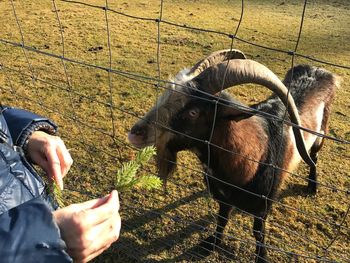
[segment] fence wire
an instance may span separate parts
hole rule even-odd
[[[165,26],[190,31],[205,35],[210,34],[229,38],[229,50],[240,44],[290,56],[290,68],[294,67],[296,58],[301,58],[340,70],[349,74],[350,66],[321,59],[298,51],[309,4],[307,0],[302,1],[302,12],[298,15],[300,22],[293,50],[286,50],[251,41],[240,35],[240,27],[245,18],[247,1],[241,0],[235,2],[241,9],[236,27],[229,25],[233,32],[225,32],[210,28],[191,26],[185,21],[181,23],[166,19],[165,0],[158,1],[157,15],[147,16],[134,15],[111,7],[113,3],[107,0],[86,2],[65,0],[52,0],[52,12],[58,28],[61,53],[39,50],[27,38],[22,26],[26,18],[18,16],[25,3],[11,0],[1,5],[11,8],[13,14],[7,13],[8,19],[15,19],[20,40],[4,34],[0,34],[0,74],[5,77],[3,82],[0,78],[0,92],[14,96],[18,105],[36,105],[46,112],[63,120],[67,120],[76,127],[80,138],[70,138],[69,131],[62,134],[66,140],[75,140],[76,151],[86,153],[77,164],[77,172],[97,173],[87,180],[96,185],[90,190],[85,189],[84,179],[74,180],[68,184],[67,195],[78,193],[78,201],[87,198],[94,198],[113,188],[112,184],[99,188],[100,176],[108,176],[115,167],[102,167],[86,168],[94,163],[103,163],[111,160],[122,164],[135,149],[121,137],[117,116],[121,115],[125,118],[143,119],[142,114],[134,109],[129,109],[115,102],[117,92],[113,80],[119,79],[145,85],[157,99],[172,84],[179,84],[164,79],[162,64],[162,37],[166,32]],[[319,180],[318,185],[321,191],[329,191],[329,194],[340,194],[346,209],[340,217],[334,218],[327,214],[319,214],[308,207],[299,207],[297,203],[291,205],[278,198],[269,198],[273,184],[267,196],[257,194],[203,172],[192,163],[175,162],[177,168],[191,174],[195,182],[205,178],[205,184],[197,187],[195,192],[188,183],[169,178],[170,190],[151,193],[131,194],[122,198],[123,228],[122,239],[95,261],[108,263],[108,259],[118,262],[186,262],[190,261],[215,262],[251,262],[257,257],[252,229],[246,220],[261,219],[270,231],[263,233],[268,241],[264,245],[271,254],[270,262],[350,262],[349,250],[345,253],[332,249],[336,242],[343,242],[349,246],[350,238],[349,212],[350,208],[349,196],[350,192],[349,184],[339,187],[330,182]],[[229,205],[221,201],[213,202],[210,198],[211,190],[209,180],[213,180],[273,203],[273,208],[283,213],[297,213],[296,218],[306,218],[328,233],[322,242],[295,228],[288,222],[282,224],[271,219],[261,218],[239,208],[234,209],[245,219],[233,221],[224,235],[223,243],[228,239],[235,249],[225,245],[216,248],[217,258],[208,257],[210,251],[196,246],[192,249],[188,249],[195,242],[205,244],[207,235],[215,233],[216,218],[221,218],[216,209],[218,203]],[[113,53],[112,24],[116,21],[110,15],[129,19],[138,23],[156,23],[156,32],[150,37],[155,37],[156,76],[137,72],[117,69],[112,62],[119,60]],[[65,6],[93,9],[103,14],[107,47],[107,65],[99,65],[67,55],[64,23],[67,18],[60,7]],[[207,167],[210,167],[210,149],[215,148],[258,164],[273,168],[274,177],[283,172],[295,180],[315,182],[304,175],[286,170],[273,164],[261,162],[211,142],[217,124],[212,122],[210,137],[207,141],[181,133],[159,122],[153,122],[155,129],[163,129],[170,133],[183,136],[208,145]],[[107,74],[107,100],[99,99],[92,93],[79,90],[69,74],[71,65],[79,66],[93,73],[99,71]],[[283,134],[286,127],[298,128],[345,148],[350,144],[347,138],[324,134],[296,125],[288,120],[287,108],[282,119],[256,109],[257,115],[281,123],[281,130],[279,134]],[[51,78],[41,77],[37,74],[33,57],[47,58],[59,61],[62,67],[64,80],[58,83]],[[81,100],[88,102],[93,111],[94,104],[108,110],[105,120],[109,125],[100,127],[78,114],[81,110],[76,103]],[[63,110],[42,100],[42,86],[49,101],[50,93],[54,91],[64,92],[68,96],[60,98],[68,103],[69,109]],[[5,48],[20,50],[30,73],[5,59]],[[212,96],[209,103],[214,103],[214,116],[220,105],[227,105],[227,101]],[[196,217],[190,212],[199,206],[208,213]],[[243,112],[252,109],[230,102],[230,106]],[[336,158],[344,162],[349,161],[349,156],[336,152]],[[20,89],[24,85],[28,85],[35,95],[28,96],[29,91]],[[295,238],[295,242],[278,233],[274,234],[273,229]],[[142,169],[147,173],[156,174],[154,167]],[[88,136],[96,133],[101,139],[101,143]],[[164,228],[175,233],[160,232],[160,228]],[[74,203],[74,197],[70,196],[66,198]],[[283,152],[282,145],[279,149],[279,155]],[[222,90],[226,77],[226,71],[222,84]],[[31,27],[41,27],[38,23]],[[348,120],[344,120],[345,125],[349,125]],[[189,205],[191,209],[183,209]],[[164,250],[172,251],[165,254]],[[105,2],[96,4],[91,2]]]

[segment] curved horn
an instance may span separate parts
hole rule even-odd
[[[207,57],[198,62],[188,73],[189,76],[196,76],[198,75],[206,69],[212,66],[225,61],[233,59],[246,59],[246,58],[245,54],[241,51],[236,49],[225,49],[227,50],[223,50],[217,51],[212,53]]]
[[[247,83],[253,83],[262,85],[274,92],[282,101],[287,108],[292,122],[298,126],[301,126],[298,110],[292,97],[288,92],[287,88],[273,72],[265,66],[255,61],[251,60],[234,59],[229,61],[217,64],[210,67],[205,70],[191,81],[197,84],[198,89],[208,93],[213,94],[220,92],[222,90],[232,86]],[[299,128],[293,126],[293,130],[296,141],[297,148],[303,160],[311,167],[315,167],[314,163],[310,157],[306,148],[303,136]]]

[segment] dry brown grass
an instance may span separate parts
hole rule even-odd
[[[21,48],[0,42],[0,63],[4,66],[0,71],[1,103],[26,108],[54,119],[60,125],[60,135],[64,138],[76,162],[65,182],[67,203],[84,200],[107,193],[112,187],[113,176],[120,163],[133,157],[136,152],[127,145],[126,133],[137,119],[134,115],[142,116],[154,103],[162,89],[155,89],[156,81],[136,77],[150,83],[145,83],[113,73],[108,80],[108,71],[66,62],[67,76],[61,59],[26,50],[31,69]],[[205,193],[199,166],[194,164],[195,157],[184,152],[179,158],[181,165],[168,187],[168,193],[136,191],[121,195],[123,226],[121,240],[94,262],[187,262],[193,260],[187,253],[213,230],[216,205]],[[334,192],[322,187],[316,197],[306,197],[303,193],[307,171],[303,165],[297,172],[300,177],[290,176],[284,186],[280,200],[283,204],[306,212],[301,213],[276,203],[274,207],[267,226],[267,244],[288,251],[305,255],[322,256],[341,262],[350,262],[350,221],[348,215],[338,237],[338,229],[321,221],[340,223],[344,219],[349,203],[349,195],[339,192]],[[190,30],[160,23],[160,41],[159,74],[157,59],[157,22],[137,20],[108,11],[112,60],[112,68],[116,71],[126,72],[149,78],[159,77],[164,80],[184,67],[192,65],[202,57],[213,51],[230,47],[231,41],[227,36]],[[303,29],[298,49],[299,53],[349,67],[350,55],[350,9],[348,0],[318,1],[308,2]],[[295,48],[302,13],[303,1],[264,0],[260,1],[245,1],[243,21],[237,35],[241,38],[261,45],[290,51]],[[63,28],[66,58],[105,68],[109,68],[109,53],[105,14],[104,10],[56,0],[58,12]],[[219,0],[194,0],[190,1],[164,1],[163,19],[177,23],[229,33],[234,33],[240,17],[241,1]],[[23,34],[25,45],[50,54],[62,55],[62,43],[56,13],[51,1],[28,0],[15,0],[14,5]],[[225,240],[225,250],[235,253],[235,257],[225,252],[216,252],[200,262],[253,262],[254,241],[251,232],[251,218],[237,212],[232,216],[227,231],[228,236]],[[350,165],[349,146],[327,140],[319,161],[319,178],[322,183],[340,189],[350,189],[349,177]],[[342,77],[343,81],[342,88],[338,90],[333,109],[330,135],[350,141],[349,121],[350,111],[350,70],[314,62],[297,56],[294,64],[306,63],[322,66]],[[290,55],[257,47],[234,39],[234,47],[243,50],[249,57],[267,65],[282,78],[292,62]],[[110,2],[109,8],[132,15],[153,18],[159,17],[160,1],[132,1]],[[21,44],[21,37],[10,1],[0,0],[0,38]],[[232,93],[247,104],[257,102],[267,94],[262,88],[252,88],[246,89],[235,89]],[[293,256],[270,250],[271,262],[293,262]],[[337,239],[326,254],[319,247],[327,245],[337,235]],[[105,1],[94,0],[87,3],[104,6]],[[111,101],[110,89],[115,109],[112,114],[108,105]],[[298,262],[314,262],[315,260],[299,257]],[[249,241],[239,243],[234,237]],[[208,227],[208,233],[198,225]],[[34,73],[37,79],[33,81],[30,76]]]

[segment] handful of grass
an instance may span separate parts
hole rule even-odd
[[[155,147],[151,146],[150,147],[146,147],[140,151],[138,153],[135,159],[122,165],[122,166],[117,172],[115,178],[115,187],[117,191],[124,192],[122,191],[130,190],[135,187],[140,188],[144,188],[148,190],[153,189],[158,189],[161,187],[162,183],[159,177],[152,175],[141,175],[137,174],[139,168],[146,164],[156,153]]]

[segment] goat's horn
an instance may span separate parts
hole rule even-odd
[[[251,60],[234,59],[214,65],[208,68],[192,80],[198,85],[198,89],[208,93],[213,94],[220,92],[220,91],[232,86],[247,83],[252,83],[259,84],[266,87],[277,94],[287,108],[292,122],[300,127],[300,120],[298,110],[292,97],[288,92],[287,88],[275,74],[265,66],[255,61]],[[293,127],[294,135],[296,139],[296,145],[299,152],[304,161],[311,167],[315,167],[314,163],[310,157],[306,148],[302,133],[298,127]]]
[[[222,50],[211,53],[209,56],[200,61],[189,71],[188,75],[192,76],[196,76],[198,75],[206,69],[212,66],[225,61],[233,59],[246,59],[246,58],[245,54],[241,51],[236,49],[225,49],[227,50]]]

